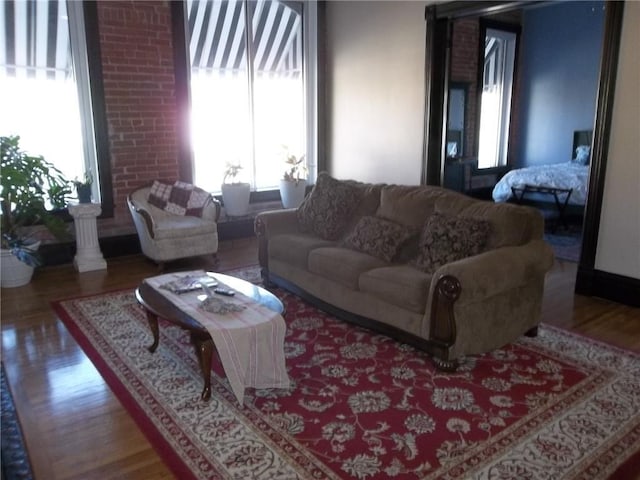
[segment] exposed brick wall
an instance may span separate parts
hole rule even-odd
[[[178,178],[178,140],[176,132],[177,117],[170,8],[167,1],[111,1],[97,3],[107,120],[111,161],[114,202],[114,218],[101,220],[99,224],[100,237],[134,232],[126,204],[126,195],[134,188],[155,178]]]
[[[451,54],[451,81],[464,83],[468,84],[467,101],[467,106],[465,120],[464,156],[473,156],[476,138],[477,96],[478,54],[479,42],[479,25],[478,18],[472,19],[462,19],[454,22],[453,31],[453,38]]]

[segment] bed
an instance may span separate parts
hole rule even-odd
[[[584,207],[587,199],[591,137],[591,131],[575,131],[573,142],[573,153],[571,161],[545,165],[539,165],[512,170],[506,173],[494,187],[492,195],[495,202],[504,202],[512,200],[522,200],[522,197],[518,198],[518,191],[522,192],[526,188],[527,192],[532,192],[526,199],[533,202],[538,201],[545,203],[550,200],[548,193],[556,190],[563,195],[568,195],[567,204]],[[536,193],[536,190],[546,191],[546,193]]]

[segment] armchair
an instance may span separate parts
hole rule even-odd
[[[136,189],[128,195],[127,202],[140,242],[143,254],[158,264],[162,270],[165,262],[189,257],[212,254],[215,260],[218,247],[217,223],[220,213],[220,203],[208,193],[194,186],[178,182],[173,185],[167,185],[156,181],[153,185],[146,186]],[[198,208],[191,211],[186,207],[191,192],[198,196]],[[175,196],[185,202],[185,209],[173,208],[175,204],[171,203]],[[157,196],[157,185],[161,188],[160,197]],[[165,204],[158,203],[164,194]]]

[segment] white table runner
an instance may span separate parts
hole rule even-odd
[[[200,299],[205,294],[201,289],[179,295],[160,287],[166,283],[187,275],[194,276],[206,276],[205,271],[190,271],[156,276],[143,280],[168,299],[177,307],[206,328],[212,338],[221,360],[222,365],[233,392],[242,406],[245,387],[262,388],[288,388],[290,384],[285,365],[284,352],[284,339],[286,332],[286,325],[281,315],[259,304],[252,299],[238,292],[232,297],[216,295],[215,298],[229,304],[239,306],[242,311],[232,311],[222,314],[210,313],[200,308]]]

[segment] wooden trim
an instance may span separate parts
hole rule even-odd
[[[579,265],[577,274],[575,291],[580,295],[595,296],[619,303],[635,307],[640,307],[640,279],[637,279],[616,274],[593,269]]]
[[[445,109],[446,91],[445,86],[448,79],[448,23],[447,19],[436,19],[436,6],[428,6],[425,10],[426,25],[425,68],[425,107],[423,153],[421,184],[432,185],[441,185],[445,158],[443,131]]]
[[[606,173],[613,108],[624,6],[624,2],[606,2],[606,8],[598,94],[595,119],[588,194],[586,204],[583,231],[584,233],[580,261],[580,269],[594,269],[595,262]],[[576,292],[579,283],[576,281]]]
[[[181,0],[171,0],[170,4],[171,10],[172,38],[173,42],[175,87],[177,118],[176,126],[178,154],[178,172],[180,180],[190,183],[194,183],[190,135],[190,83],[189,58],[186,34],[185,2]]]
[[[90,80],[90,90],[98,171],[99,175],[101,202],[101,214],[99,218],[114,217],[114,202],[108,128],[105,100],[100,42],[99,24],[97,2],[84,2],[83,7],[87,53],[89,52],[87,60]]]
[[[429,336],[429,339],[437,349],[439,358],[448,364],[440,366],[441,368],[454,370],[456,365],[451,363],[449,357],[449,350],[455,342],[457,333],[455,318],[453,307],[455,302],[459,297],[462,289],[460,282],[456,277],[450,275],[446,275],[439,278],[436,284],[430,315],[431,320]]]

